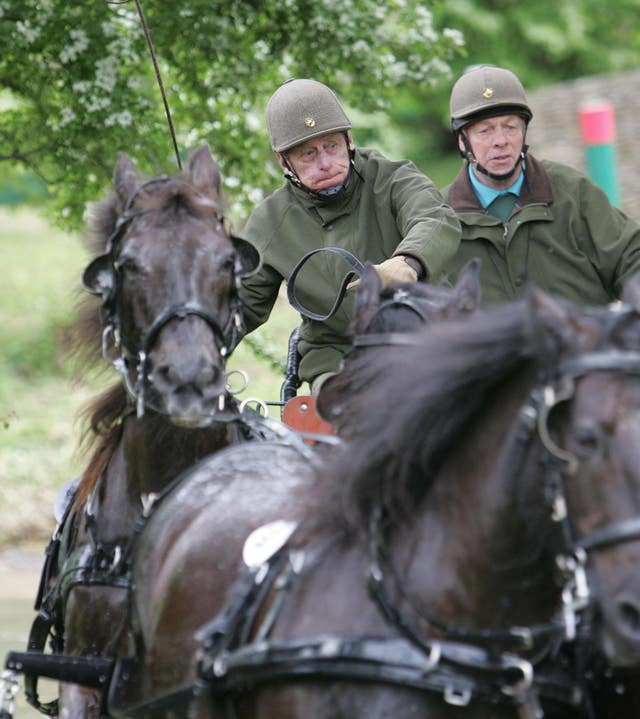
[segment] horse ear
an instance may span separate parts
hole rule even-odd
[[[121,152],[118,155],[118,159],[115,167],[113,181],[115,191],[123,208],[125,207],[128,200],[139,186],[139,181],[137,172],[134,162],[125,154]]]
[[[354,334],[357,335],[365,332],[380,305],[380,294],[382,291],[382,283],[379,275],[371,263],[366,262],[359,283],[357,286],[354,313],[355,320],[354,327]]]
[[[640,311],[640,272],[637,272],[627,279],[624,285],[621,299],[626,304],[638,311]]]
[[[316,399],[316,411],[322,420],[330,424],[339,418],[343,410],[343,406],[345,395],[341,373],[339,372],[326,380],[322,385]]]
[[[249,242],[233,235],[231,239],[237,254],[237,262],[240,265],[236,267],[236,273],[241,277],[247,277],[255,273],[259,268],[261,264],[261,256],[257,249]]]
[[[575,309],[568,301],[555,299],[538,288],[530,287],[527,293],[527,297],[533,316],[532,339],[540,345],[533,350],[543,357],[556,357],[561,353],[574,347],[578,341],[579,324]]]
[[[211,154],[208,145],[205,144],[190,156],[188,164],[188,172],[192,183],[194,187],[207,196],[215,195],[217,197],[220,191],[221,177],[219,169]]]
[[[85,269],[82,276],[82,282],[85,289],[91,293],[104,296],[108,296],[112,291],[114,286],[114,279],[109,255],[105,254],[93,260]]]
[[[481,298],[480,279],[479,279],[481,264],[480,258],[475,258],[470,261],[461,269],[455,284],[456,305],[459,310],[469,312],[473,311],[478,307]]]

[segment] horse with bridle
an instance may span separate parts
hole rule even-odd
[[[195,468],[193,473],[204,478],[205,494],[208,498],[239,474],[243,477],[241,491],[244,499],[248,493],[255,515],[254,528],[264,523],[272,506],[278,515],[282,506],[299,507],[306,502],[306,485],[311,481],[322,461],[312,449],[300,441],[292,441],[291,433],[283,434],[284,440],[237,445],[219,453],[220,462],[212,462],[213,456]],[[357,294],[356,333],[368,332],[371,339],[379,341],[385,338],[398,340],[406,336],[401,332],[411,330],[418,324],[435,321],[462,311],[471,311],[477,301],[477,266],[462,273],[457,286],[453,290],[424,285],[407,285],[382,292],[377,274],[371,267],[365,268],[362,282]],[[133,537],[128,539],[119,570],[123,570],[131,549],[138,544],[136,554],[145,554],[147,540],[156,547],[171,545],[173,526],[162,530],[162,523],[156,519],[170,496],[188,497],[192,489],[187,482],[179,480],[171,483],[174,488],[168,493],[158,486],[155,493],[145,495],[145,510],[135,518]],[[93,665],[102,679],[102,690],[108,679],[108,663],[101,659],[130,653],[131,646],[120,641],[111,621],[112,633],[108,641],[95,631],[91,633],[94,651],[101,658]],[[87,572],[74,577],[74,591],[90,592],[92,601],[101,609],[98,599],[107,592],[114,593],[113,577],[99,577],[103,585],[98,593],[94,584],[87,585]],[[83,679],[80,673],[83,657],[75,657],[79,685],[90,675],[95,676],[90,667]],[[128,591],[118,594],[123,606],[130,600],[128,579],[125,574],[121,581]],[[154,576],[155,558],[151,556],[146,564],[150,582],[161,578]],[[111,607],[108,612],[125,619],[126,613]],[[138,593],[146,580],[138,576],[135,580]],[[159,675],[160,668],[155,666],[153,673],[154,682]],[[206,619],[209,615],[209,608],[205,606],[201,611]],[[105,620],[95,623],[94,631],[105,624]],[[73,646],[66,643],[64,647],[67,656]],[[86,690],[77,687],[74,691],[84,696]],[[194,603],[190,611],[195,617],[197,609]],[[100,481],[108,484],[112,478],[106,477]],[[150,526],[140,533],[142,526],[149,522]],[[47,675],[48,668],[43,668],[43,675]],[[199,501],[209,501],[203,495]],[[154,535],[158,528],[162,536]],[[100,512],[94,514],[100,519]]]
[[[120,153],[114,172],[114,194],[96,207],[91,227],[96,255],[83,273],[84,287],[99,300],[87,297],[79,311],[76,327],[76,346],[84,365],[106,359],[122,378],[93,401],[87,412],[92,456],[49,548],[36,607],[39,611],[28,642],[30,651],[44,651],[48,637],[54,653],[43,658],[42,674],[61,678],[60,702],[40,703],[37,691],[38,670],[26,674],[27,699],[45,713],[72,716],[98,716],[101,711],[100,680],[92,688],[72,683],[83,678],[83,666],[100,666],[101,658],[130,650],[128,627],[131,551],[150,501],[182,471],[203,457],[243,439],[248,431],[229,392],[225,362],[237,343],[242,317],[238,290],[241,277],[257,268],[258,254],[248,242],[232,236],[225,224],[220,195],[220,173],[205,145],[189,157],[188,170],[174,177],[162,176],[141,183],[132,160]]]
[[[567,646],[588,646],[616,670],[636,669],[640,660],[640,467],[640,278],[630,279],[621,302],[610,307],[580,309],[533,290],[525,299],[404,336],[402,345],[352,357],[358,392],[347,394],[348,376],[343,372],[328,382],[318,403],[325,418],[338,423],[347,440],[305,483],[303,497],[286,490],[284,503],[269,504],[269,482],[236,463],[219,482],[212,470],[223,470],[228,449],[194,468],[167,501],[158,505],[137,547],[134,565],[137,654],[118,663],[110,691],[109,709],[115,716],[304,717],[448,717],[454,712],[476,718],[540,717],[544,706],[548,716],[589,716],[589,686],[580,664],[560,661]]]

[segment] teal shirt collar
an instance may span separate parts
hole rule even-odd
[[[505,189],[497,190],[481,183],[473,172],[471,164],[468,164],[468,171],[470,180],[473,188],[484,210],[499,196],[511,193],[519,197],[524,179],[524,171],[520,172],[517,178],[511,186]],[[525,169],[524,162],[521,170]]]

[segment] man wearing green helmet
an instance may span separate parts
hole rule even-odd
[[[483,303],[493,303],[519,296],[528,282],[548,292],[580,304],[595,305],[608,303],[618,297],[626,278],[640,269],[640,226],[611,204],[603,191],[592,181],[574,169],[559,163],[537,159],[527,152],[526,132],[533,115],[520,80],[509,70],[489,65],[475,67],[461,76],[452,89],[450,100],[451,127],[465,163],[451,185],[443,190],[446,201],[455,209],[462,224],[462,238],[458,252],[448,269],[450,278],[455,278],[460,268],[474,256],[482,260],[480,279]]]
[[[461,227],[452,210],[445,205],[434,183],[408,161],[390,161],[373,149],[356,149],[350,132],[352,126],[335,93],[325,85],[312,79],[294,79],[283,84],[271,97],[266,108],[266,120],[271,144],[286,179],[285,184],[255,208],[245,228],[244,236],[258,248],[262,257],[261,269],[243,283],[245,330],[250,332],[268,319],[283,280],[287,281],[299,260],[313,249],[336,246],[349,251],[361,261],[373,262],[384,284],[421,279],[437,280],[457,250]],[[338,370],[342,357],[350,345],[348,333],[353,309],[353,293],[347,293],[337,313],[322,321],[303,316],[298,347],[300,354],[299,379],[309,383],[316,394],[323,380]],[[321,314],[338,295],[346,267],[337,255],[326,254],[313,262],[313,269],[297,275],[294,293],[306,308]]]

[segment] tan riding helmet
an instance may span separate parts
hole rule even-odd
[[[272,148],[275,152],[283,152],[312,138],[333,132],[350,130],[352,126],[335,93],[325,85],[313,79],[290,79],[277,89],[268,102],[266,110],[266,122]]]
[[[528,104],[524,89],[520,81],[514,73],[506,69],[490,65],[481,65],[473,68],[461,76],[453,87],[450,100],[451,127],[454,133],[466,125],[483,118],[506,114],[517,114],[523,116],[527,125],[533,114]]]

